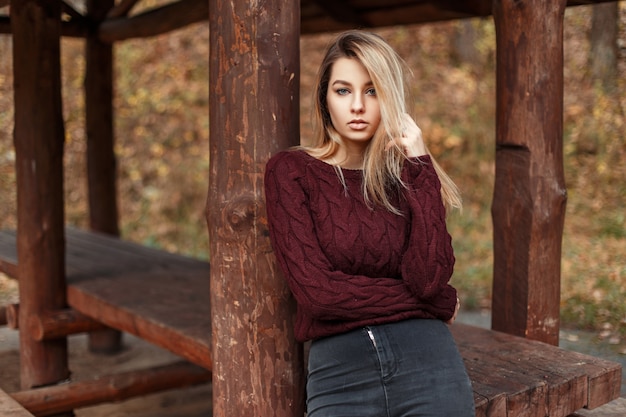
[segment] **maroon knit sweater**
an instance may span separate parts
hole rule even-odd
[[[440,183],[429,156],[423,156],[406,162],[401,175],[408,187],[392,201],[404,215],[396,215],[381,207],[370,208],[364,201],[362,190],[362,171],[342,169],[347,188],[342,184],[334,167],[309,155],[303,150],[282,151],[271,158],[266,167],[265,188],[270,237],[280,267],[297,302],[295,337],[301,341],[332,335],[368,325],[386,323],[411,318],[451,319],[456,303],[456,290],[448,284],[453,271],[454,259],[450,236],[446,229],[445,212],[440,193]]]

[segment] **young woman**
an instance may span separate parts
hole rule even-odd
[[[299,341],[312,340],[308,361],[307,404],[308,417],[377,417],[410,416],[469,417],[474,415],[473,394],[463,363],[447,325],[455,320],[459,305],[456,290],[448,284],[455,264],[451,240],[446,228],[446,207],[461,207],[456,187],[428,153],[419,128],[406,111],[407,68],[393,49],[377,35],[359,31],[342,33],[330,46],[319,71],[316,95],[316,112],[319,128],[313,145],[280,152],[268,161],[265,178],[266,199],[271,241],[281,269],[297,302],[295,333]]]

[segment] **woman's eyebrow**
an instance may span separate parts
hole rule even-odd
[[[339,84],[348,86],[352,86],[352,84],[350,82],[342,80],[336,80],[330,85],[334,86],[335,84]],[[372,81],[368,81],[370,82],[365,83],[365,86],[373,86],[373,82]]]
[[[350,82],[341,80],[336,80],[332,83],[333,87],[335,84],[340,84],[348,86],[351,86],[352,84]]]

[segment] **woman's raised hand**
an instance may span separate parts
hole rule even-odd
[[[405,113],[403,116],[403,124],[401,132],[401,136],[396,138],[387,145],[387,149],[389,149],[393,146],[396,145],[400,147],[408,157],[418,157],[427,154],[426,148],[422,136],[422,132],[421,130],[413,119],[409,114]]]

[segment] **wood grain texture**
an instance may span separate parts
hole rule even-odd
[[[214,367],[213,396],[214,414],[220,416],[302,416],[304,412],[304,372],[302,347],[294,342],[292,321],[294,305],[285,281],[279,274],[269,240],[263,190],[263,178],[265,163],[274,152],[299,142],[299,3],[285,0],[246,3],[219,1],[210,2],[210,62],[217,64],[209,67],[210,173],[207,212],[211,258],[211,293]]]
[[[496,30],[497,73],[496,78],[496,171],[492,209],[494,229],[494,272],[492,329],[558,345],[559,318],[561,247],[566,199],[563,162],[563,17],[567,1],[503,1],[494,1],[493,11]]]
[[[506,399],[507,417],[526,416],[537,416],[564,417],[583,407],[594,408],[619,397],[621,378],[621,364],[567,350],[542,342],[527,339],[501,332],[456,323],[451,328],[473,384],[475,397],[495,398],[502,394]],[[477,402],[477,414],[482,414],[483,406]],[[486,416],[503,415],[485,413]]]
[[[13,50],[15,117],[14,134],[17,195],[17,221],[19,233],[17,237],[17,255],[20,261],[17,270],[20,298],[20,321],[25,322],[28,317],[45,311],[63,309],[66,305],[63,228],[64,224],[63,177],[64,126],[61,93],[60,47],[61,25],[60,20],[61,0],[25,0],[11,4],[11,22],[13,34]],[[55,383],[67,379],[70,375],[67,363],[67,345],[65,340],[35,341],[27,331],[21,331],[20,336],[20,366],[21,384],[24,388]]]

